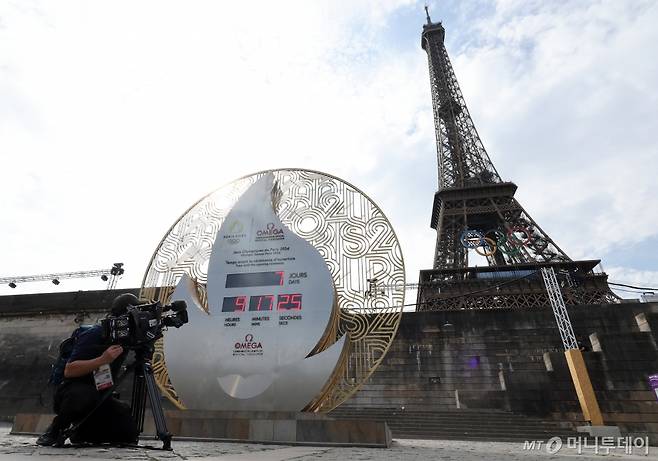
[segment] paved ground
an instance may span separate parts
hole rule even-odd
[[[113,459],[144,461],[177,460],[206,461],[273,461],[294,460],[303,461],[320,460],[324,461],[393,460],[407,461],[436,460],[466,461],[481,460],[493,461],[538,459],[543,460],[564,460],[583,461],[611,459],[630,461],[635,460],[658,459],[658,448],[650,447],[648,456],[643,448],[634,448],[632,454],[625,454],[623,448],[610,450],[608,455],[594,453],[594,448],[583,449],[583,454],[578,454],[577,449],[567,447],[567,440],[557,453],[549,454],[544,446],[534,450],[524,449],[523,443],[446,441],[412,440],[395,440],[393,448],[387,449],[310,447],[204,442],[173,442],[174,451],[164,452],[159,450],[116,448],[45,448],[36,446],[34,437],[9,435],[10,425],[0,422],[0,461],[28,461],[40,457],[48,461],[60,461],[80,459],[93,461]],[[161,447],[159,442],[146,440],[141,443]],[[553,451],[558,445],[551,445]]]

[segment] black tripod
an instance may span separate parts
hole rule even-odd
[[[133,372],[134,372],[131,402],[131,413],[137,424],[139,433],[143,432],[147,394],[149,399],[151,410],[155,423],[157,436],[163,443],[163,450],[171,450],[171,442],[172,436],[168,431],[165,418],[160,399],[160,394],[155,380],[151,363],[154,350],[153,342],[135,350],[135,360]]]

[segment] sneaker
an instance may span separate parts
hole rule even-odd
[[[66,438],[63,430],[58,428],[51,424],[44,434],[37,438],[36,444],[42,446],[51,446],[60,447],[64,446]]]

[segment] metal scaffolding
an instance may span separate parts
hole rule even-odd
[[[125,271],[123,267],[123,263],[114,263],[110,269],[104,269],[83,271],[79,271],[30,275],[0,277],[0,284],[7,284],[11,288],[16,288],[18,284],[30,282],[50,281],[55,285],[59,285],[61,280],[68,279],[75,279],[96,277],[100,277],[102,281],[108,282],[107,289],[110,290],[115,288],[119,278],[123,275]]]
[[[578,349],[578,344],[572,326],[555,272],[553,267],[543,267],[541,271],[551,305],[556,321],[565,350]]]

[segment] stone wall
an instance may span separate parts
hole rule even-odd
[[[398,335],[382,364],[359,392],[343,405],[350,407],[404,407],[408,410],[499,409],[551,418],[581,421],[582,416],[564,354],[560,337],[550,308],[532,311],[500,310],[430,312],[404,314]],[[636,434],[652,434],[654,443],[658,442],[658,402],[648,386],[647,376],[658,371],[657,329],[658,303],[625,303],[613,305],[592,305],[568,309],[578,341],[587,348],[584,355],[606,424],[619,425],[624,431]]]
[[[404,407],[409,410],[436,411],[462,408],[475,409],[500,409],[549,418],[578,421],[582,418],[551,309],[530,311],[498,310],[404,313],[397,337],[382,364],[364,386],[343,406],[376,408]],[[589,349],[584,354],[606,424],[615,424],[634,434],[651,433],[654,443],[658,443],[658,403],[648,387],[647,375],[658,372],[658,303],[625,303],[616,305],[592,305],[569,309],[577,339]],[[51,412],[51,391],[46,384],[59,344],[80,323],[93,323],[107,312],[112,299],[122,292],[135,290],[122,290],[11,296],[0,297],[0,417],[8,417],[20,412]],[[129,387],[120,388],[125,399],[129,397]]]

